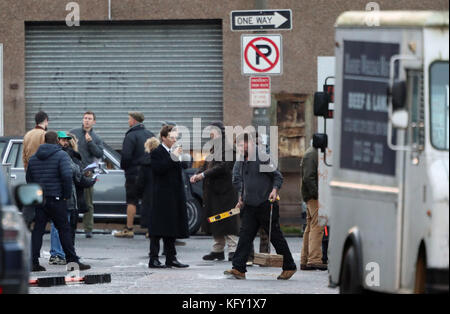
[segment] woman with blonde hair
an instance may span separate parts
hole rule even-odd
[[[142,158],[140,172],[138,176],[136,187],[137,187],[137,194],[138,198],[142,200],[141,213],[141,226],[149,228],[150,226],[152,212],[153,190],[153,173],[151,165],[151,158],[150,158],[152,151],[160,145],[160,141],[156,137],[151,137],[144,143],[145,153],[144,157]],[[149,263],[149,268],[159,268],[162,264]]]
[[[160,141],[156,138],[154,137],[150,138],[144,143],[145,152],[147,153],[151,153],[151,151],[152,151],[160,145]]]

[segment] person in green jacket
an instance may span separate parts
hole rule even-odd
[[[318,200],[318,149],[312,145],[306,150],[306,151],[303,157],[301,168],[302,180],[302,186],[301,190],[303,199],[307,206],[307,225],[303,237],[303,242],[300,265],[301,270],[327,270],[327,265],[323,264],[322,257],[322,240],[324,232],[324,227],[319,225],[318,220],[319,205]]]

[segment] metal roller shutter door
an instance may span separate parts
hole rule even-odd
[[[26,24],[25,96],[26,100],[26,130],[34,127],[34,116],[37,111],[44,110],[50,115],[50,130],[67,130],[81,126],[82,114],[87,110],[95,111],[97,118],[96,131],[104,141],[116,149],[121,149],[124,135],[128,128],[128,111],[142,111],[147,119],[143,123],[157,135],[163,120],[169,120],[188,127],[192,131],[192,118],[202,118],[202,128],[212,121],[223,120],[223,104],[222,27],[219,21],[205,23],[185,22],[158,24],[83,24],[79,27],[69,27],[62,25]]]

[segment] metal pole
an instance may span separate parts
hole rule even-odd
[[[269,116],[270,108],[254,108],[253,111],[252,124],[256,130],[257,132],[258,130],[258,126],[264,126],[266,130],[266,134],[265,141],[269,146],[270,144],[270,140],[269,136],[270,132],[270,121]],[[268,0],[255,0],[254,5],[254,9],[258,10],[262,10],[267,9],[267,4]],[[260,137],[264,136],[264,134],[258,134]],[[263,33],[263,31],[259,31],[259,33]],[[261,143],[261,140],[257,141]]]
[[[267,7],[267,0],[255,0],[255,9],[266,9]]]

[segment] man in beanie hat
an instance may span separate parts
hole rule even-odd
[[[140,166],[142,159],[145,154],[144,145],[148,138],[154,137],[154,135],[151,131],[147,130],[143,124],[144,116],[141,112],[128,112],[129,117],[128,122],[130,128],[126,134],[123,143],[121,161],[121,167],[125,172],[125,184],[127,208],[127,224],[123,230],[115,234],[116,237],[123,238],[133,238],[134,236],[133,228],[134,222],[134,218],[136,214],[136,208],[138,201],[136,190],[136,184]]]

